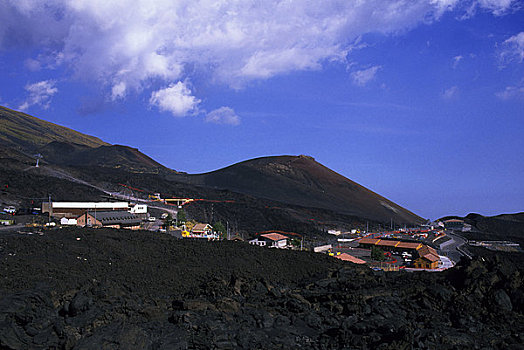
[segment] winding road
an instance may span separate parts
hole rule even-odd
[[[466,256],[471,259],[472,257],[470,253],[466,251],[464,246],[467,244],[467,240],[461,236],[455,233],[451,230],[446,230],[446,234],[452,239],[444,243],[443,243],[440,250],[442,254],[446,256],[451,259],[455,263],[459,261],[462,256]]]

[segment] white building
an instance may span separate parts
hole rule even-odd
[[[65,217],[68,218],[75,218],[77,217],[86,211],[129,211],[129,202],[50,202],[42,202],[42,213],[49,213],[53,216],[59,218]]]
[[[313,251],[318,253],[320,252],[324,252],[329,250],[332,249],[332,245],[330,244],[327,245],[319,246],[313,248]]]
[[[287,247],[287,243],[288,237],[285,236],[278,233],[269,233],[267,234],[263,234],[249,241],[249,243],[254,245],[271,247],[278,248],[285,248]]]
[[[147,214],[148,210],[148,206],[144,204],[137,204],[130,208],[129,212],[135,214]]]
[[[76,226],[77,224],[77,219],[69,219],[65,217],[64,217],[60,219],[60,224],[64,226]]]

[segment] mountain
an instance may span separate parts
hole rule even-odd
[[[37,118],[24,113],[15,111],[2,106],[0,106],[0,145],[30,150],[35,150],[36,148],[44,146],[51,142],[55,141],[72,143],[93,148],[101,146],[108,146],[109,144],[93,136],[86,135],[68,128],[51,123]]]
[[[168,169],[148,156],[140,152],[138,149],[127,146],[119,145],[104,145],[94,148],[82,145],[65,142],[54,141],[42,147],[39,151],[44,157],[45,161],[58,165],[74,167],[86,167],[99,166],[118,169],[119,168],[132,172],[147,172],[170,171]]]
[[[48,122],[29,115],[0,106],[0,156],[9,156],[15,159],[21,159],[21,153],[29,157],[37,153],[43,154],[43,163],[62,166],[87,167],[100,166],[110,168],[120,168],[132,172],[151,172],[168,171],[170,170],[142,153],[137,149],[126,146],[109,144],[96,137],[80,133],[71,129]]]
[[[288,156],[264,157],[250,160],[208,173],[191,175],[174,171],[165,167],[134,148],[120,145],[111,145],[95,137],[83,134],[0,106],[0,164],[3,169],[11,169],[10,182],[16,182],[16,171],[27,171],[34,163],[34,154],[39,153],[44,156],[40,164],[49,165],[57,169],[40,168],[38,174],[58,177],[65,173],[98,187],[115,185],[122,183],[137,187],[151,193],[159,192],[169,196],[218,200],[223,201],[215,204],[204,202],[193,205],[191,210],[195,219],[213,221],[218,218],[235,221],[248,232],[264,228],[297,229],[308,225],[319,231],[326,227],[343,227],[344,222],[350,226],[382,223],[413,224],[423,222],[422,218],[383,197],[331,170],[307,156]],[[50,190],[47,182],[42,179],[40,187]],[[251,227],[246,222],[257,223]],[[25,188],[21,182],[18,187]]]
[[[495,216],[485,216],[475,213],[471,213],[462,219],[473,227],[471,231],[462,233],[466,238],[474,240],[508,240],[516,242],[520,244],[524,247],[524,212],[519,213],[509,214],[503,214]]]
[[[340,213],[385,223],[392,220],[397,224],[408,224],[424,222],[422,218],[383,197],[316,162],[314,158],[306,156],[276,156],[272,157],[263,157],[245,161],[222,169],[207,173],[194,175],[182,174],[176,175],[176,180],[194,185],[227,190],[298,206],[325,209]]]

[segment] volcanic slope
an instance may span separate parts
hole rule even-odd
[[[22,168],[35,153],[41,153],[44,157],[41,163],[57,167],[80,178],[84,178],[86,173],[100,172],[102,168],[121,172],[121,178],[132,179],[138,173],[156,174],[176,187],[176,183],[214,190],[219,189],[277,202],[287,205],[331,211],[335,214],[341,214],[375,222],[388,223],[392,220],[397,224],[409,224],[422,222],[421,218],[407,210],[316,162],[313,158],[304,156],[286,156],[259,158],[233,165],[224,169],[204,174],[191,175],[179,173],[163,166],[134,148],[118,145],[110,145],[97,138],[74,131],[4,107],[0,107],[0,154],[2,159],[1,168]],[[146,186],[150,181],[134,185],[138,187]],[[101,178],[95,174],[92,178]],[[156,189],[161,192],[167,189]],[[122,179],[118,182],[128,182]]]
[[[471,240],[510,240],[518,243],[522,246],[524,246],[524,212],[519,213],[509,214],[503,214],[489,217],[474,213],[470,213],[466,217],[460,218],[473,227],[474,228],[470,231],[463,232],[462,235]]]
[[[0,146],[3,156],[19,160],[21,151],[30,156],[38,152],[43,155],[43,163],[62,166],[101,166],[111,168],[120,168],[133,172],[170,172],[168,169],[136,149],[126,146],[109,144],[93,136],[83,134],[74,130],[48,122],[29,115],[0,106]]]
[[[134,172],[151,172],[156,173],[160,171],[164,171],[169,172],[170,170],[135,148],[121,145],[104,145],[94,148],[83,146],[81,145],[55,141],[48,144],[39,150],[46,161],[57,165],[79,167],[85,167],[100,166],[108,168],[121,168],[127,171]]]
[[[55,141],[72,143],[89,147],[109,146],[110,145],[95,137],[83,134],[74,130],[42,120],[24,113],[15,111],[2,106],[0,106],[0,145],[14,147],[18,147],[24,149],[32,149],[46,145],[51,142]]]
[[[358,217],[380,222],[388,222],[392,220],[398,224],[410,224],[419,223],[424,220],[415,214],[366,188],[329,169],[308,156],[275,156],[257,158],[232,165],[228,167],[208,173],[192,175],[182,174],[176,175],[176,180],[195,185],[227,190],[298,206],[326,209],[339,213]]]

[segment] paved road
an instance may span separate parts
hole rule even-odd
[[[456,234],[449,230],[446,230],[446,234],[451,238],[451,241],[446,242],[446,245],[441,249],[441,253],[449,258],[454,262],[458,262],[462,256],[467,256],[471,258],[470,254],[464,250],[465,246],[467,242],[464,238]]]
[[[450,268],[454,266],[455,264],[450,258],[441,255],[440,258],[439,268],[444,270]]]

